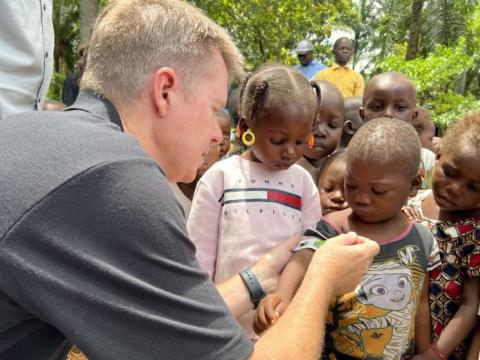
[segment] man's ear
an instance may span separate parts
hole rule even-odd
[[[364,109],[363,105],[362,107],[359,108],[359,114],[363,122],[365,122]]]
[[[420,175],[418,173],[411,181],[411,185],[409,193],[409,196],[412,197],[416,196],[422,185],[422,179]]]
[[[168,67],[159,68],[153,75],[151,81],[152,89],[152,101],[157,113],[160,117],[164,117],[167,113],[169,109],[172,104],[172,99],[175,94],[179,88],[179,80],[177,75],[174,70]]]
[[[344,123],[343,130],[344,128],[344,132],[352,136],[355,132],[354,128],[353,127],[353,122],[350,120],[346,120]]]

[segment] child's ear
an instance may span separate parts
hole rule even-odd
[[[358,111],[359,111],[359,114],[363,122],[365,122],[364,109],[363,105],[362,107],[360,107]]]
[[[250,129],[250,125],[249,125],[245,116],[241,116],[239,119],[238,126],[239,126],[242,133],[248,129],[249,127]]]
[[[354,128],[353,127],[353,122],[350,120],[346,120],[344,123],[343,130],[344,128],[344,132],[352,136],[355,132]]]
[[[419,109],[415,109],[413,114],[412,115],[412,120],[416,120],[418,116],[419,111],[417,110]]]
[[[422,179],[420,175],[418,173],[411,181],[411,185],[409,193],[409,196],[412,197],[416,196],[422,185]]]

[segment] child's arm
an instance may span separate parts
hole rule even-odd
[[[478,303],[479,285],[478,278],[467,278],[463,286],[462,301],[460,307],[443,331],[436,343],[436,347],[447,357],[470,333],[474,327],[476,323],[478,308]]]
[[[476,360],[479,358],[480,348],[480,321],[479,323],[480,318],[478,316],[477,318],[477,326],[474,332],[472,341],[466,360]]]
[[[429,277],[427,272],[426,276],[425,282],[424,282],[415,320],[415,341],[416,353],[421,353],[427,350],[431,343],[430,320],[429,295],[428,291],[429,289]]]
[[[308,249],[304,249],[293,254],[290,260],[287,264],[280,278],[279,283],[275,292],[265,297],[260,303],[255,315],[253,327],[255,332],[259,334],[266,330],[273,325],[280,315],[284,312],[301,283],[315,251]]]

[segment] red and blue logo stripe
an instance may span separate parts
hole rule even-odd
[[[233,204],[231,203],[254,202],[271,202],[280,204],[294,209],[300,211],[302,206],[301,197],[295,194],[280,190],[267,188],[237,188],[233,189],[226,189],[219,201],[222,205]]]

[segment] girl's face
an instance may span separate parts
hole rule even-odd
[[[323,215],[336,211],[342,210],[348,207],[345,197],[344,188],[344,181],[346,169],[346,164],[345,159],[338,159],[329,164],[318,179],[318,186],[320,197],[320,202]]]
[[[304,109],[292,105],[277,109],[272,109],[266,117],[256,120],[255,124],[250,127],[256,139],[250,150],[251,160],[262,163],[263,165],[272,170],[283,170],[287,169],[299,160],[305,151],[307,138],[312,129],[313,121],[312,114]]]
[[[308,158],[317,160],[323,158],[334,152],[338,146],[343,132],[344,112],[342,108],[332,101],[333,102],[325,102],[320,105],[319,112],[313,128],[315,142],[313,149],[306,149],[305,154]]]
[[[345,180],[345,191],[346,199],[353,213],[362,221],[368,223],[382,222],[397,216],[406,202],[409,196],[415,195],[416,191],[421,184],[421,179],[417,176],[411,180],[405,173],[404,167],[400,167],[394,162],[366,162],[358,161],[347,162]]]
[[[445,211],[452,212],[470,210],[480,210],[480,164],[476,152],[464,151],[467,149],[461,149],[454,154],[446,153],[441,155],[434,169],[432,177],[432,188],[435,201],[440,208]]]

